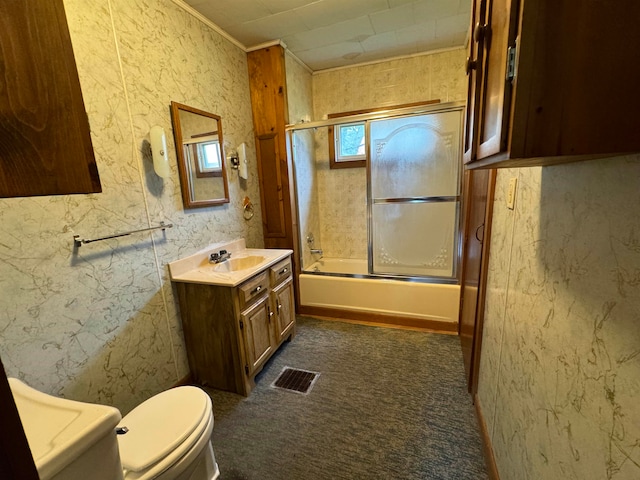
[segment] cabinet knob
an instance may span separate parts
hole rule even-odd
[[[487,29],[487,25],[482,25],[478,22],[475,26],[473,33],[473,38],[475,42],[481,42],[484,37]]]
[[[465,69],[466,75],[469,75],[471,71],[477,68],[477,61],[469,59],[471,58],[467,56],[465,63]]]

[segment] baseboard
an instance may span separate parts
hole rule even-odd
[[[485,459],[486,464],[490,480],[500,480],[494,455],[491,441],[485,420],[483,414],[477,394],[474,397],[474,403],[481,434]]]
[[[397,316],[375,313],[320,307],[306,306],[300,305],[297,314],[308,315],[324,319],[359,324],[424,331],[445,334],[458,335],[458,324],[456,323],[412,317]]]

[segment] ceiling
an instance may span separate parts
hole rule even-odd
[[[219,27],[249,50],[269,42],[282,41],[289,51],[314,71],[462,46],[465,44],[469,23],[471,0],[183,0],[190,6]]]

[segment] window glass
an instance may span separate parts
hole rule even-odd
[[[362,160],[366,158],[365,153],[365,127],[364,122],[358,123],[339,125],[336,129],[336,142],[337,146],[336,151],[336,161],[341,162],[347,161]]]

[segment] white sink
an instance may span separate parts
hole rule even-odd
[[[51,478],[62,479],[78,478],[78,472],[94,472],[93,478],[115,479],[123,477],[118,451],[115,429],[121,419],[121,414],[117,409],[109,406],[85,403],[51,396],[33,389],[17,379],[9,377],[9,383],[36,467],[41,480],[46,480]]]
[[[288,249],[267,249],[247,248],[244,239],[239,239],[231,241],[213,244],[187,257],[168,263],[170,275],[173,282],[182,282],[234,287],[245,281],[261,271],[288,257],[293,251]],[[229,259],[218,264],[210,264],[210,255],[217,252],[224,250],[232,254]]]
[[[231,258],[223,262],[214,265],[213,269],[218,272],[233,272],[243,270],[257,266],[265,260],[265,257],[260,255],[250,255],[242,257]]]

